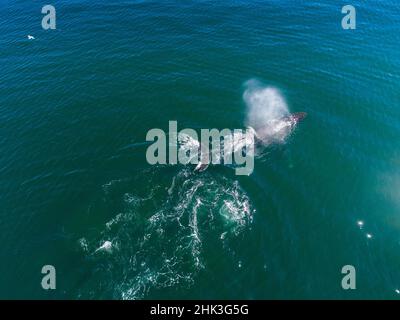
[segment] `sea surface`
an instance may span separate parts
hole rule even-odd
[[[0,298],[75,299],[399,299],[400,287],[400,8],[398,0],[373,1],[283,0],[277,1],[227,0],[109,1],[57,0],[52,2],[56,10],[56,30],[41,29],[43,1],[1,0],[0,9]],[[179,128],[245,128],[249,107],[246,93],[253,84],[266,93],[258,103],[269,105],[279,103],[290,112],[307,112],[308,116],[283,143],[269,145],[255,161],[254,172],[248,176],[238,176],[231,167],[214,164],[201,174],[193,172],[194,165],[150,165],[146,160],[146,133],[154,127],[168,131],[168,121],[176,119]],[[343,30],[341,7],[347,4],[356,7],[356,30]],[[53,265],[56,270],[56,289],[46,291],[41,287],[43,265]],[[342,289],[342,267],[350,264],[356,269],[356,290]]]

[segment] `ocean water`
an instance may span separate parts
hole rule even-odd
[[[41,1],[4,1],[0,2],[0,180],[0,298],[71,299],[369,299],[398,299],[400,286],[400,54],[400,15],[398,1],[350,1],[357,9],[357,26],[355,30],[342,30],[342,1],[254,1],[248,0],[172,1],[53,1],[57,14],[57,30],[42,30]],[[308,116],[283,143],[269,145],[255,161],[254,172],[249,176],[239,176],[229,167],[217,165],[195,174],[191,165],[149,165],[146,161],[146,133],[153,128],[168,129],[168,121],[177,120],[179,128],[244,128],[250,115],[245,93],[249,83],[254,83],[277,94],[264,96],[261,104],[281,103],[291,112],[307,112]],[[57,290],[43,291],[41,269],[45,264],[56,267]],[[342,290],[343,265],[353,265],[356,270],[356,290]],[[110,249],[101,246],[111,242]]]

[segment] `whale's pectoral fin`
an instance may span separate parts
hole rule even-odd
[[[199,162],[195,168],[194,171],[196,171],[200,172],[204,171],[208,168],[209,164],[207,163],[203,163]]]
[[[205,171],[208,167],[210,162],[209,161],[209,153],[208,148],[203,148],[203,145],[201,145],[199,149],[200,153],[200,160],[196,167],[195,167],[194,171],[200,172]]]

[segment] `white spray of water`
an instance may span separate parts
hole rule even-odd
[[[280,91],[276,88],[263,86],[263,84],[256,80],[253,79],[246,82],[246,89],[243,95],[243,98],[247,106],[247,112],[246,125],[250,127],[254,128],[257,138],[265,145],[273,143],[283,143],[292,130],[295,123],[291,117],[288,107],[284,98]]]

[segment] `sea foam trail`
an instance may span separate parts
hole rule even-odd
[[[103,189],[99,197],[89,208],[89,212],[95,213],[105,205],[110,204],[115,208],[103,226],[93,232],[88,232],[78,240],[78,247],[85,258],[83,267],[90,268],[91,263],[96,263],[96,269],[92,270],[85,283],[79,286],[78,293],[81,298],[92,298],[93,287],[98,287],[100,298],[131,299],[144,299],[161,290],[173,287],[180,288],[188,288],[194,284],[198,274],[208,263],[205,250],[212,244],[214,250],[229,258],[236,253],[232,249],[226,250],[239,239],[238,235],[245,231],[252,221],[255,210],[249,196],[237,181],[233,181],[222,174],[211,174],[206,172],[202,175],[194,174],[190,168],[182,167],[171,173],[162,166],[156,166],[128,178],[113,180],[103,185]]]

